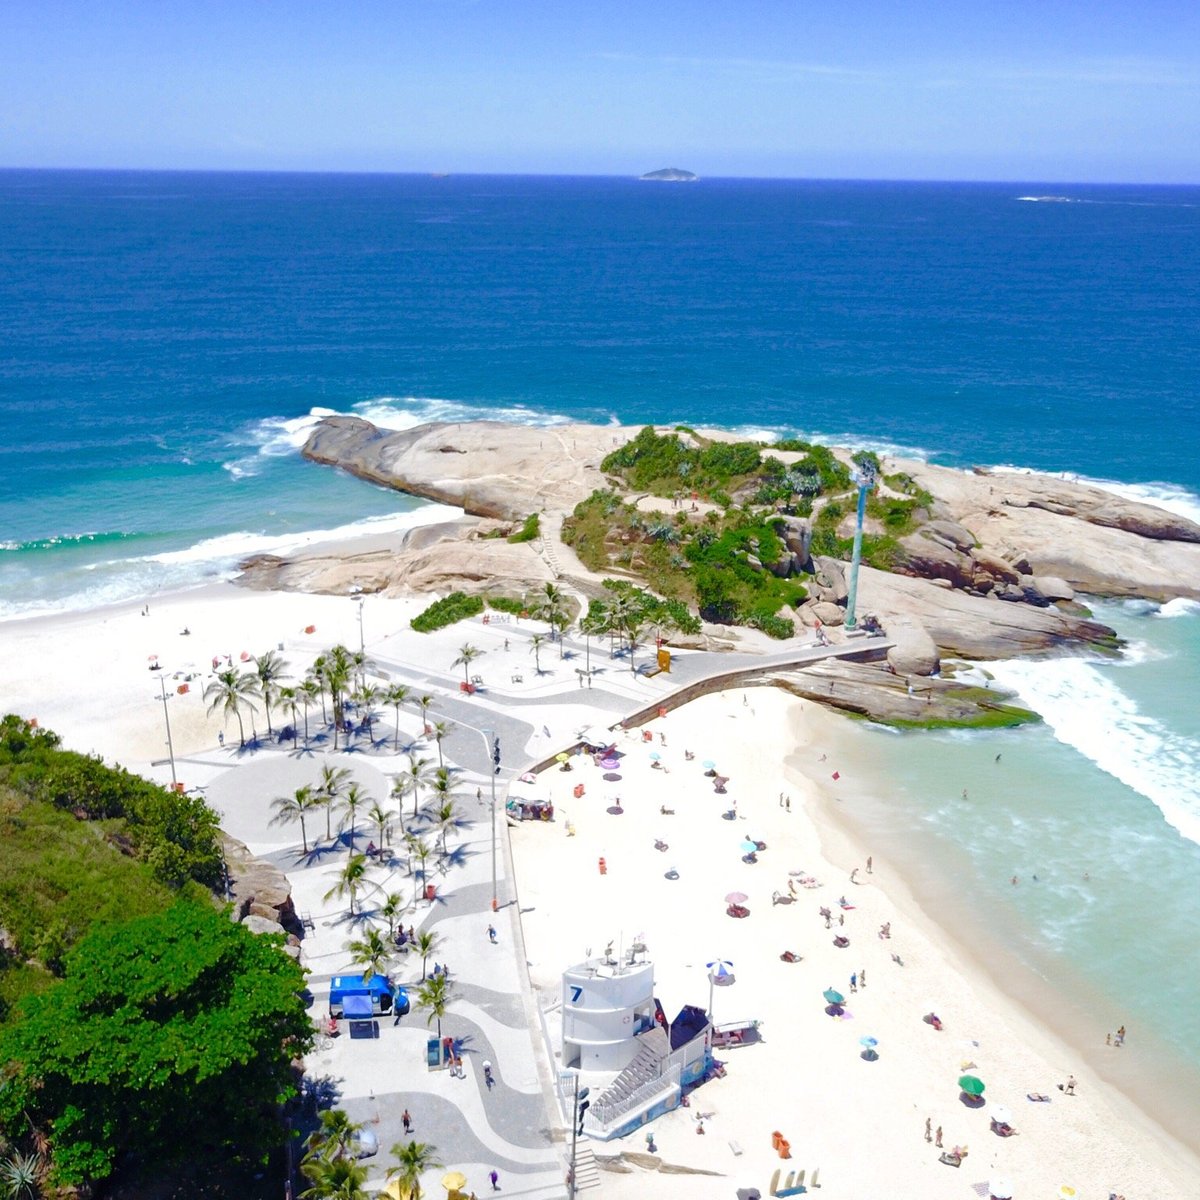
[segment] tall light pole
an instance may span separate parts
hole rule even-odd
[[[875,486],[875,469],[871,462],[865,459],[859,463],[855,478],[858,488],[857,521],[854,535],[850,577],[848,589],[846,614],[844,626],[847,631],[853,631],[856,626],[856,602],[858,575],[860,563],[867,494]]]
[[[577,1072],[574,1076],[574,1096],[572,1110],[572,1135],[569,1192],[569,1200],[574,1200],[577,1194],[576,1173],[576,1155],[578,1134],[581,1133],[584,1116],[589,1103],[587,1099],[591,1089],[585,1087],[581,1089],[579,1085],[579,1076]]]
[[[494,913],[498,910],[497,887],[496,803],[496,777],[501,771],[501,760],[499,739],[494,730],[482,730],[489,748],[492,765],[490,776],[491,842],[492,890],[491,908]]]
[[[356,601],[358,609],[358,619],[360,635],[360,655],[359,682],[361,687],[364,679],[365,665],[364,607],[365,603],[365,597],[360,586],[355,585],[351,588],[350,595],[352,600]]]
[[[160,674],[159,678],[161,693],[161,699],[164,711],[164,717],[171,770],[173,790],[177,790],[178,785],[177,780],[172,738],[169,721],[168,704],[169,697],[166,691],[165,680]]]

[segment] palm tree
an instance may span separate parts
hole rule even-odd
[[[351,675],[352,663],[350,654],[344,646],[338,644],[325,656],[323,666],[323,679],[330,692],[334,726],[334,748],[336,748],[338,733],[344,722],[344,692],[348,687]]]
[[[436,808],[436,819],[442,842],[442,855],[448,855],[447,838],[449,830],[456,827],[458,818],[457,806],[452,798],[448,798]]]
[[[429,845],[419,838],[414,838],[412,845],[412,855],[420,863],[420,881],[424,882],[426,878],[426,866],[428,858],[433,852]],[[414,899],[414,905],[419,895],[420,883],[418,883]]]
[[[417,934],[413,944],[415,950],[422,958],[422,982],[427,978],[427,961],[428,957],[438,945],[440,940],[437,933],[423,930]]]
[[[378,798],[372,799],[371,806],[365,816],[376,826],[378,833],[378,846],[382,849],[385,843],[387,828],[392,814]]]
[[[464,669],[464,681],[469,687],[470,683],[469,672],[471,662],[482,655],[484,651],[467,643],[460,648],[458,656],[451,666],[463,665]]]
[[[546,582],[543,589],[543,594],[537,614],[549,624],[552,635],[557,621],[557,617],[563,605],[563,596],[561,591],[553,582]]]
[[[444,762],[442,742],[450,727],[448,722],[444,721],[434,722],[433,730],[438,752],[439,769],[444,768]]]
[[[534,634],[531,638],[531,650],[535,657],[535,670],[537,674],[541,675],[540,660],[540,647],[546,641],[546,636],[542,634]]]
[[[386,690],[383,697],[383,702],[394,707],[396,717],[395,736],[395,747],[398,752],[399,747],[400,729],[399,723],[401,707],[408,697],[410,689],[406,686],[398,684],[392,684]]]
[[[603,636],[607,628],[607,617],[602,605],[595,603],[579,621],[579,631],[585,635],[585,658],[586,670],[590,675],[590,636]]]
[[[388,922],[389,934],[389,939],[394,938],[395,934],[397,921],[404,915],[408,907],[400,892],[386,895],[384,902],[380,905],[379,912]]]
[[[613,596],[609,613],[609,629],[610,635],[614,633],[618,635],[618,640],[625,631],[629,621],[634,614],[636,606],[634,600],[627,594],[619,592]]]
[[[407,1194],[410,1200],[421,1200],[420,1178],[425,1172],[441,1168],[444,1164],[435,1158],[435,1148],[432,1144],[413,1141],[396,1143],[391,1147],[390,1154],[397,1159],[397,1166],[389,1169],[386,1174],[388,1181],[398,1180],[400,1194]]]
[[[326,809],[327,823],[326,840],[332,838],[330,813],[334,804],[351,777],[351,771],[345,767],[333,767],[326,761],[321,768],[321,779],[316,791]]]
[[[312,677],[306,677],[304,681],[298,685],[296,690],[303,709],[305,738],[307,747],[309,740],[309,734],[308,717],[310,706],[320,698],[323,704],[323,693],[320,683]]]
[[[423,731],[428,727],[428,710],[434,702],[434,698],[432,695],[426,694],[417,698],[415,702],[419,708]]]
[[[352,965],[363,967],[363,982],[368,983],[372,977],[378,975],[386,978],[388,966],[393,956],[393,949],[391,945],[377,929],[369,928],[365,933],[362,939],[348,943],[347,947]]]
[[[409,754],[408,781],[414,797],[414,805],[413,816],[414,820],[418,818],[419,812],[420,789],[430,782],[430,770],[432,763],[428,760],[419,758],[415,755]]]
[[[311,682],[316,690],[313,694],[319,694],[322,708],[322,722],[328,723],[328,713],[325,702],[325,671],[328,659],[323,655],[318,655],[306,675],[306,684]]]
[[[403,811],[403,803],[412,785],[409,777],[401,774],[393,780],[390,796],[398,803],[397,813],[400,823],[401,834],[405,835]]]
[[[220,708],[227,715],[233,713],[238,720],[240,744],[244,748],[245,744],[244,727],[241,714],[242,705],[254,712],[253,698],[259,692],[259,681],[255,675],[241,673],[231,667],[217,673],[216,677],[205,689],[203,697],[208,703],[207,713],[210,715]]]
[[[321,804],[322,800],[309,785],[304,785],[296,790],[292,796],[281,796],[272,801],[272,807],[276,810],[276,814],[271,820],[271,824],[289,824],[298,820],[302,830],[303,853],[307,856],[308,852],[305,817],[307,813]]]
[[[441,1040],[441,1023],[451,998],[448,993],[448,980],[446,975],[439,973],[423,981],[418,993],[418,1006],[428,1011],[427,1026],[437,1019],[437,1037]]]
[[[300,1194],[303,1200],[367,1200],[368,1194],[365,1186],[368,1176],[367,1169],[350,1157],[327,1160],[318,1155],[304,1158],[300,1170],[312,1185]]]
[[[352,850],[355,843],[356,819],[358,810],[368,799],[361,786],[356,782],[351,782],[348,787],[342,800],[342,806],[349,819],[349,845]]]
[[[298,687],[285,687],[279,687],[278,698],[290,712],[293,735],[293,743],[294,749],[298,749],[298,726],[296,715],[300,702]]]
[[[352,1122],[347,1113],[339,1109],[330,1109],[320,1113],[320,1127],[310,1134],[305,1142],[306,1159],[317,1154],[329,1161],[344,1157],[350,1153],[352,1145],[357,1135],[365,1126],[361,1123]]]
[[[629,647],[631,672],[636,674],[635,653],[640,637],[644,627],[642,621],[635,615],[631,615],[626,622],[625,629]]]
[[[361,719],[367,725],[369,740],[371,736],[371,724],[374,718],[373,706],[379,702],[381,692],[379,688],[364,681],[356,690],[353,698],[360,711],[363,715]]]
[[[271,718],[271,704],[278,696],[281,682],[287,678],[287,664],[276,651],[267,651],[255,660],[256,671],[260,692],[263,698],[269,734],[273,734]]]
[[[327,900],[334,897],[340,898],[344,895],[349,895],[351,915],[355,915],[358,892],[367,881],[368,861],[365,855],[352,853],[338,877],[338,882],[323,896]]]

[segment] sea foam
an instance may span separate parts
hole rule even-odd
[[[1140,713],[1136,702],[1099,670],[1097,664],[1079,657],[1046,661],[1003,661],[988,666],[999,683],[1011,688],[1043,718],[1057,740],[1073,748],[1106,772],[1154,803],[1168,823],[1188,839],[1200,845],[1200,758],[1196,744],[1159,720]]]

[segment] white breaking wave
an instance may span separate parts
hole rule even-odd
[[[1181,486],[1164,482],[1130,483],[1094,478],[1070,472],[1051,472],[1005,464],[989,468],[997,474],[1005,473],[1031,475],[1038,474],[1093,487],[1124,498],[1145,503],[1185,517],[1200,525],[1200,495]]]
[[[1013,689],[1041,715],[1058,740],[1079,752],[1101,769],[1153,802],[1169,824],[1190,840],[1200,845],[1200,745],[1174,732],[1157,719],[1140,714],[1136,703],[1089,660],[1075,658],[1044,661],[1008,661],[988,664],[997,681]]]
[[[1159,618],[1178,618],[1188,616],[1200,615],[1200,601],[1180,597],[1171,600],[1161,606],[1154,615]]]
[[[24,619],[121,603],[166,591],[181,590],[234,577],[242,560],[256,554],[286,554],[326,542],[340,542],[362,537],[399,534],[422,525],[459,517],[459,509],[432,503],[404,512],[370,517],[328,529],[306,530],[274,535],[236,532],[206,539],[180,549],[126,558],[117,558],[83,564],[57,581],[62,593],[53,596],[37,595],[32,588],[18,600],[0,601],[0,621]]]

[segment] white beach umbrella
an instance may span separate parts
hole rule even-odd
[[[996,1179],[989,1182],[988,1187],[991,1200],[1012,1200],[1013,1194],[1012,1186],[1006,1180],[1000,1179]]]
[[[1012,1115],[1009,1109],[1000,1105],[990,1106],[990,1116],[992,1121],[998,1124],[1005,1125],[1010,1125],[1012,1122]]]

